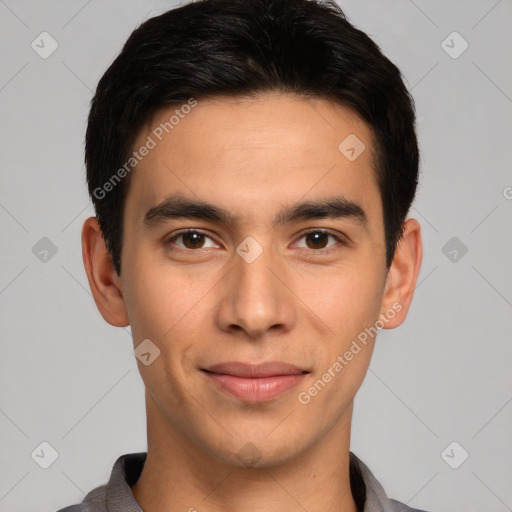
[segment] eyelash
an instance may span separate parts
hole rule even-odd
[[[172,235],[163,242],[166,247],[174,246],[173,241],[184,235],[191,233],[197,233],[213,240],[207,233],[197,229],[186,229]],[[340,245],[348,245],[347,241],[342,237],[329,230],[321,229],[311,229],[311,230],[304,232],[300,235],[299,240],[307,236],[308,234],[319,233],[333,237]],[[333,253],[336,249],[332,247],[322,249],[304,249],[309,252],[312,252],[316,255],[320,255],[326,253]],[[200,248],[196,249],[190,249],[177,246],[170,249],[187,252],[203,252],[209,248],[204,249]]]

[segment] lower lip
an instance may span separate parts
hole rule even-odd
[[[225,374],[221,374],[205,371],[202,372],[222,389],[227,391],[236,397],[243,400],[253,402],[262,402],[272,400],[288,390],[296,386],[307,374],[282,375],[256,378],[250,377],[241,377]]]

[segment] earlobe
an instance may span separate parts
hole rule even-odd
[[[114,269],[111,256],[107,250],[99,224],[96,217],[90,217],[84,223],[82,230],[82,253],[84,265],[91,291],[98,309],[105,320],[111,325],[121,327],[129,325],[129,321],[122,291],[121,282]]]
[[[384,324],[384,328],[391,329],[400,325],[406,318],[414,293],[420,269],[423,254],[421,236],[421,227],[416,219],[407,219],[404,223],[404,233],[397,246],[393,260],[389,269],[385,287],[385,291],[381,307],[381,319],[384,315],[387,320]]]

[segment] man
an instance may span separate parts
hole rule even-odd
[[[249,512],[277,511],[340,512],[413,511],[388,497],[369,469],[349,450],[353,400],[367,372],[378,329],[398,327],[406,317],[421,264],[422,246],[418,221],[406,217],[415,194],[418,177],[418,152],[413,105],[398,70],[364,33],[352,27],[336,4],[304,0],[199,0],[150,19],[132,33],[120,54],[101,79],[91,106],[86,139],[87,179],[97,217],[87,218],[82,231],[83,256],[90,287],[102,317],[113,326],[131,326],[135,351],[146,392],[148,453],[122,455],[115,463],[109,482],[87,494],[82,503],[64,511],[130,511]]]

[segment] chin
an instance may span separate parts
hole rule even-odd
[[[211,449],[211,453],[218,458],[230,465],[240,468],[265,469],[280,466],[289,462],[300,454],[303,450],[298,449],[298,442],[293,441],[288,433],[286,440],[277,436],[272,440],[268,439],[268,434],[257,436],[244,436],[244,439],[239,440],[231,438],[228,442],[228,446],[225,444]]]

